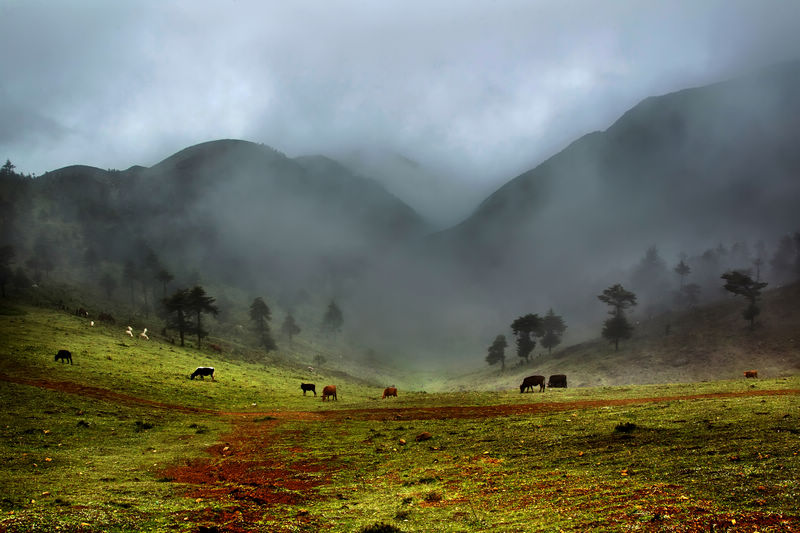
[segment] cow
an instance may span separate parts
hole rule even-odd
[[[57,353],[54,360],[56,361],[61,360],[62,364],[69,361],[69,364],[73,364],[72,359],[71,352],[64,349],[60,349]]]
[[[301,383],[301,387],[300,387],[303,392],[304,397],[308,391],[313,392],[316,397],[315,384],[311,383]]]
[[[550,388],[567,388],[567,379],[566,375],[560,374],[555,375],[550,375],[547,385]]]
[[[89,313],[85,308],[81,307],[76,310],[75,315],[87,318],[89,317]]]
[[[191,374],[190,379],[194,380],[193,379],[198,376],[204,381],[204,376],[210,376],[213,382],[215,380],[214,376],[215,368],[213,367],[197,367],[195,371]]]
[[[322,395],[322,401],[326,401],[329,396],[333,398],[333,400],[337,400],[337,394],[335,385],[328,385],[323,388]]]
[[[106,322],[110,324],[116,324],[116,322],[114,318],[111,314],[103,312],[101,312],[98,316],[98,320],[102,322]]]
[[[545,388],[545,380],[544,376],[540,375],[531,376],[525,377],[523,381],[520,386],[520,393],[523,393],[527,390],[533,391],[534,387],[539,386],[540,392],[544,392]]]
[[[757,370],[746,370],[748,371],[744,371],[744,377],[747,378],[758,378],[758,374]]]
[[[382,399],[384,399],[388,397],[396,397],[398,396],[396,387],[386,387],[383,392]]]

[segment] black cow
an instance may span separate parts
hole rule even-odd
[[[538,385],[540,388],[540,392],[544,392],[545,388],[545,380],[544,376],[538,375],[530,376],[525,378],[520,386],[520,393],[523,393],[527,390],[533,391],[534,387]]]
[[[566,375],[560,374],[556,375],[551,375],[548,382],[547,386],[551,388],[567,388],[567,379]]]
[[[311,383],[301,383],[301,387],[300,387],[303,392],[304,397],[308,391],[313,392],[316,397],[315,384]]]
[[[54,360],[56,361],[61,360],[62,364],[68,361],[72,365],[72,359],[71,352],[64,349],[60,349],[57,353]]]
[[[210,376],[213,382],[215,381],[214,376],[215,367],[197,367],[195,371],[191,374],[190,379],[193,379],[198,376],[204,381],[204,376]]]

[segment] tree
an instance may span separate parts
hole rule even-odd
[[[681,290],[685,283],[686,276],[691,273],[691,269],[685,262],[683,256],[679,263],[675,266],[674,270],[678,275],[680,279],[680,284]]]
[[[289,338],[289,341],[291,344],[293,336],[298,334],[302,331],[297,325],[293,315],[290,313],[286,315],[281,327],[281,331],[283,335]]]
[[[782,237],[775,252],[770,262],[773,276],[777,281],[792,281],[797,278],[800,273],[800,233],[796,233],[792,235],[786,235]]]
[[[163,301],[164,306],[167,312],[167,325],[172,328],[178,331],[180,339],[180,345],[184,347],[184,338],[186,333],[191,333],[192,329],[189,320],[189,289],[179,289],[171,296]]]
[[[552,348],[560,344],[562,336],[566,329],[566,326],[561,316],[554,314],[552,307],[542,320],[542,325],[543,335],[540,342],[542,346],[548,349],[548,353],[551,353]]]
[[[489,365],[493,365],[499,362],[501,363],[501,370],[504,370],[505,356],[505,348],[507,347],[507,343],[505,335],[498,335],[492,344],[488,349],[488,353],[486,357],[486,360]]]
[[[14,169],[16,168],[15,164],[14,166],[8,158],[7,160],[0,169],[0,176],[4,177],[11,176],[15,174]]]
[[[766,282],[758,282],[753,280],[747,273],[733,270],[725,273],[720,277],[726,281],[724,289],[736,295],[743,295],[748,301],[748,307],[743,311],[742,316],[750,322],[750,329],[754,328],[755,320],[760,313],[760,309],[757,304],[761,290],[768,285]]]
[[[342,312],[335,302],[336,301],[331,301],[323,318],[323,328],[330,333],[337,333],[340,331],[343,324],[343,316]]]
[[[644,295],[643,299],[651,303],[662,301],[669,292],[669,279],[668,270],[665,261],[662,259],[655,246],[652,246],[646,251],[645,255],[634,269],[631,276],[631,280],[634,290]]]
[[[162,267],[158,271],[156,275],[157,280],[162,283],[164,297],[166,297],[167,291],[167,287],[170,282],[174,280],[174,276],[167,269]]]
[[[277,348],[270,331],[269,322],[271,319],[271,311],[266,303],[261,297],[255,298],[250,307],[250,318],[254,325],[253,327],[257,334],[259,339],[259,345],[263,346],[267,353]]]
[[[0,294],[4,299],[6,296],[6,291],[5,291],[7,283],[12,280],[13,274],[11,266],[15,253],[14,247],[11,245],[4,245],[0,247]]]
[[[123,270],[123,275],[124,279],[128,282],[130,291],[131,306],[134,307],[135,305],[134,295],[135,283],[139,278],[139,274],[136,267],[134,262],[129,259],[124,263]]]
[[[528,314],[518,318],[511,324],[511,328],[517,339],[517,356],[528,362],[530,354],[535,347],[536,342],[534,337],[542,335],[542,321],[538,314]]]
[[[633,328],[628,321],[625,315],[625,309],[637,304],[636,299],[636,295],[632,292],[625,290],[621,284],[616,284],[604,290],[602,294],[598,295],[598,299],[610,306],[609,314],[612,316],[604,322],[604,326],[602,332],[602,336],[615,344],[615,351],[618,350],[618,346],[619,340],[630,338]]]
[[[322,367],[327,361],[327,360],[322,354],[318,354],[314,356],[313,360],[314,364],[318,367]]]
[[[188,309],[195,319],[194,328],[194,332],[197,336],[198,347],[200,347],[201,340],[208,335],[208,331],[204,330],[202,324],[202,315],[207,312],[217,316],[218,309],[214,304],[215,298],[208,296],[205,291],[201,286],[196,286],[188,292]]]

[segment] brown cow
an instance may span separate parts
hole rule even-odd
[[[747,378],[758,378],[758,374],[757,370],[746,370],[748,371],[744,371],[744,377]]]
[[[388,397],[397,397],[397,388],[393,387],[388,387],[384,389],[382,399],[384,399]]]
[[[333,400],[337,400],[337,394],[335,385],[328,385],[323,388],[322,395],[322,401],[324,401],[330,396],[332,396]]]
[[[567,376],[562,374],[557,375],[551,375],[548,381],[547,387],[551,388],[567,388]]]
[[[527,390],[533,391],[535,386],[539,386],[540,392],[544,392],[545,388],[545,377],[541,375],[535,375],[533,376],[529,376],[525,378],[520,386],[520,393],[524,393]]]

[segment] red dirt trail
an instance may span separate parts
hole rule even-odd
[[[321,497],[316,488],[329,484],[333,474],[343,467],[335,456],[322,461],[304,459],[302,449],[292,444],[292,435],[278,430],[282,421],[345,420],[407,420],[498,417],[672,401],[788,395],[800,395],[799,389],[766,390],[622,399],[591,400],[564,402],[542,402],[510,405],[348,409],[312,412],[306,411],[242,412],[221,411],[159,402],[73,382],[10,376],[0,372],[0,381],[43,388],[111,402],[142,405],[173,411],[227,417],[232,423],[231,432],[220,437],[221,442],[207,449],[208,457],[189,460],[161,471],[163,476],[173,482],[184,484],[186,497],[222,503],[198,510],[176,513],[175,520],[182,524],[196,524],[200,531],[224,531],[230,533],[261,532],[266,525],[273,532],[326,529],[331,526],[298,506]],[[736,514],[741,526],[775,526],[782,531],[785,523],[790,530],[799,525],[797,517],[772,517],[780,522],[768,525],[769,516],[754,512],[746,515]],[[709,523],[708,509],[696,516],[684,516],[683,526],[675,531],[706,531]],[[721,515],[712,517],[724,531],[731,523],[730,516]],[[664,509],[663,515],[683,512],[676,507]],[[273,452],[279,449],[289,451],[289,457]],[[617,517],[622,523],[630,518],[625,515]]]
[[[337,420],[346,419],[369,420],[406,420],[472,418],[487,418],[516,415],[524,415],[571,410],[688,400],[751,397],[766,396],[800,395],[800,389],[750,390],[738,392],[727,392],[672,396],[556,402],[479,406],[412,407],[404,408],[345,409],[325,411],[273,411],[257,412],[223,411],[165,403],[129,395],[102,388],[83,385],[67,381],[57,381],[41,378],[36,379],[11,376],[0,373],[0,381],[32,386],[113,402],[139,404],[174,411],[236,417],[256,418],[268,416],[283,420]]]

